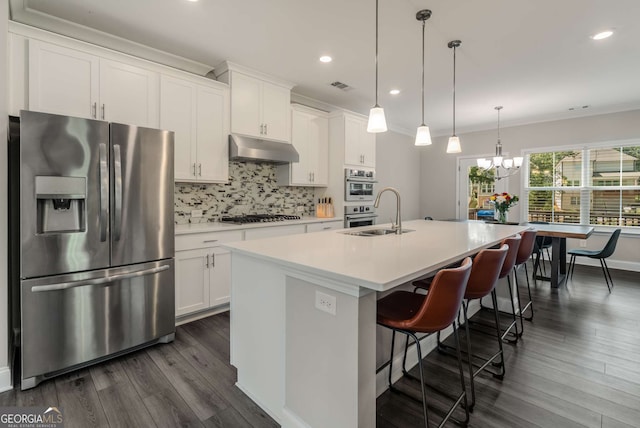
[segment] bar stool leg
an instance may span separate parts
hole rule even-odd
[[[530,321],[534,320],[533,319],[534,314],[533,307],[533,302],[531,292],[529,279],[528,275],[528,271],[526,263],[524,264],[525,272],[525,276],[527,280],[527,285],[528,291],[529,301],[522,311],[523,311],[522,315],[524,316],[524,311],[525,313],[527,309],[530,309],[531,314],[529,317],[525,317],[525,320]]]
[[[472,347],[470,339],[470,332],[468,318],[468,308],[469,300],[466,300],[466,305],[464,301],[462,303],[466,336],[468,357],[468,365],[470,378],[471,400],[471,404],[469,407],[469,412],[473,412],[473,409],[475,405],[475,396],[474,373],[473,364],[472,362],[473,358]]]
[[[517,323],[515,307],[513,300],[513,293],[511,281],[509,275],[507,275],[508,288],[509,292],[510,302],[512,309],[512,322],[502,335],[502,338],[506,340],[510,343],[517,343],[519,336],[518,326]],[[515,327],[515,339],[512,340],[506,339],[507,333],[509,335],[511,328]]]
[[[501,373],[498,375],[494,374],[494,378],[495,377],[501,380],[504,378],[505,372],[505,363],[503,345],[501,335],[500,323],[499,318],[499,313],[497,299],[497,295],[495,289],[491,292],[494,309],[494,314],[496,326],[496,331],[501,359],[499,363],[493,365],[501,368]]]
[[[429,428],[429,424],[428,411],[426,397],[426,386],[424,378],[423,370],[422,357],[421,346],[417,336],[411,333],[407,333],[407,338],[410,334],[414,340],[416,344],[417,353],[418,357],[418,363],[420,378],[421,387],[424,418],[425,424],[425,428]]]
[[[456,321],[453,324],[453,331],[455,338],[459,372],[463,397],[465,414],[465,419],[462,424],[466,425],[469,421],[469,409],[464,378],[460,345],[458,330],[456,327]],[[449,412],[445,417],[444,421],[446,421],[453,412],[457,406],[455,404]]]
[[[520,326],[521,326],[519,334],[519,338],[523,335],[524,329],[523,317],[522,312],[521,301],[521,297],[519,283],[517,270],[517,266],[514,266],[513,272],[514,272],[515,281],[516,285],[516,290],[518,302],[518,317],[520,321]]]
[[[389,373],[388,377],[389,385],[390,390],[394,389],[392,381],[392,372],[394,353],[395,338],[396,332],[395,330],[392,330],[392,336],[391,349],[390,356],[389,369]]]

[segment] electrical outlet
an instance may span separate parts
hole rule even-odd
[[[304,206],[297,206],[296,209],[296,211],[300,213],[304,212],[305,208]]]
[[[326,312],[334,316],[336,315],[336,297],[323,293],[319,291],[316,291],[315,300],[315,306],[318,310]]]
[[[203,210],[192,210],[191,213],[191,217],[194,218],[198,218],[203,217]]]
[[[580,247],[587,247],[587,241],[583,239],[582,238],[579,242]]]

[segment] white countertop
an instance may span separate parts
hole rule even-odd
[[[280,226],[297,225],[315,223],[337,221],[343,222],[341,218],[320,218],[313,216],[304,216],[299,220],[290,220],[274,222],[235,224],[220,222],[212,222],[189,224],[183,224],[175,225],[175,235],[212,232],[217,232],[249,229]]]
[[[415,230],[401,235],[390,235],[366,237],[348,235],[335,230],[303,235],[293,235],[248,241],[230,243],[224,246],[232,251],[270,261],[296,270],[379,291],[384,291],[411,280],[435,271],[482,249],[495,245],[507,237],[524,230],[526,226],[457,222],[415,220],[403,222],[403,228]],[[373,228],[379,228],[385,225],[378,225]]]

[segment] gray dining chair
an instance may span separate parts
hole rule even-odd
[[[594,259],[598,259],[600,262],[607,286],[610,294],[613,283],[608,267],[605,260],[614,253],[621,230],[619,227],[611,235],[607,243],[602,250],[573,249],[567,252],[571,255],[569,269],[570,273],[570,277],[572,280],[575,267],[575,261],[577,256],[588,257]]]

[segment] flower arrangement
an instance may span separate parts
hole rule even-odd
[[[511,206],[515,206],[519,200],[518,196],[510,194],[504,192],[500,194],[494,194],[490,197],[490,201],[494,206],[499,215],[498,220],[501,223],[506,223],[506,215]]]

